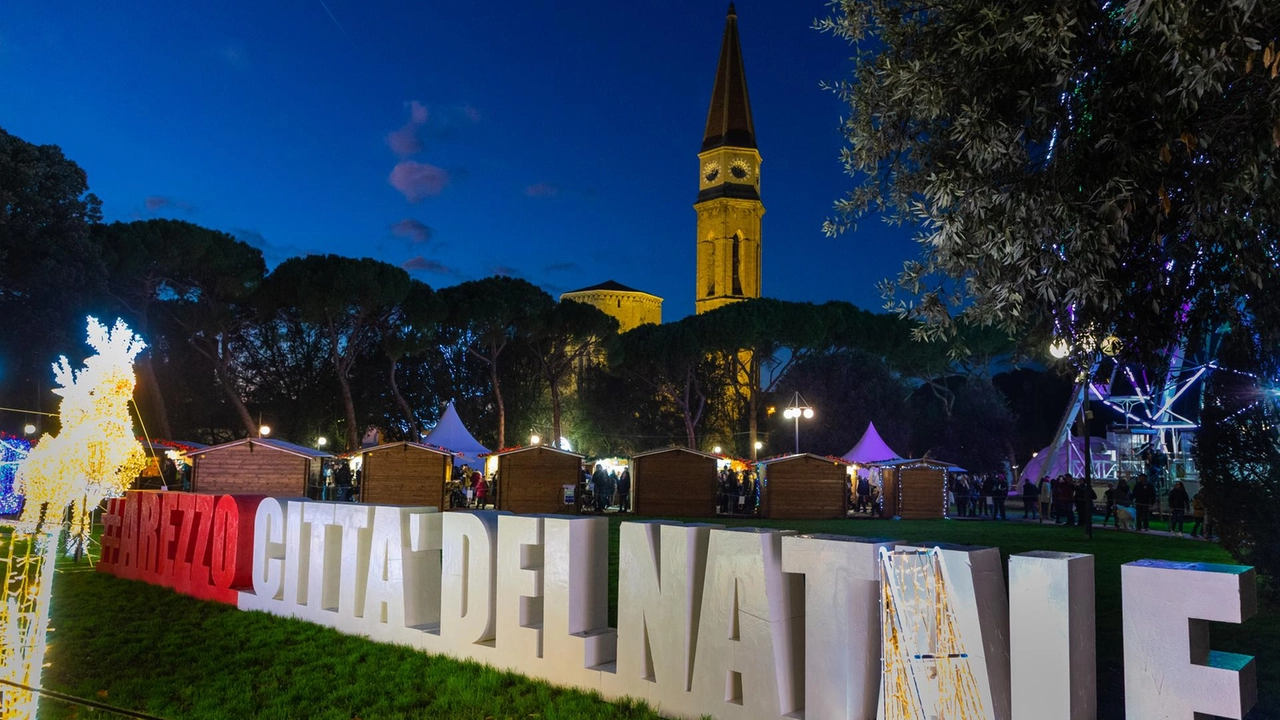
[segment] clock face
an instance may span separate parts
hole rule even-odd
[[[720,165],[713,161],[705,164],[703,168],[703,176],[706,182],[714,182],[719,177],[720,171]]]
[[[751,174],[751,169],[747,162],[741,159],[736,159],[731,163],[730,172],[733,177],[740,180],[748,178]]]

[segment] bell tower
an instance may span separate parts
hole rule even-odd
[[[730,3],[701,151],[698,155],[699,193],[694,207],[697,213],[697,273],[695,301],[696,313],[702,313],[732,302],[761,296],[761,220],[764,210],[759,191],[761,157],[757,149],[734,6]]]

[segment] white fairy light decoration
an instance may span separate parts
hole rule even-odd
[[[57,532],[69,507],[72,511],[67,550],[78,552],[85,548],[90,532],[90,513],[106,498],[122,495],[146,465],[146,454],[134,435],[128,406],[136,384],[132,362],[146,346],[120,319],[109,329],[93,317],[88,318],[88,344],[97,352],[74,371],[65,355],[53,367],[60,403],[61,431],[55,436],[45,434],[16,469],[15,490],[26,498],[22,515],[6,537],[0,534],[0,566],[5,577],[0,596],[0,680],[38,690],[44,660]],[[34,692],[9,685],[0,688],[0,720],[34,720],[38,702]]]

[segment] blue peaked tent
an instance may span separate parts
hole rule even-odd
[[[460,460],[473,467],[482,467],[481,455],[491,452],[474,438],[461,421],[452,401],[446,408],[435,428],[423,439],[424,443],[446,449],[456,455]]]

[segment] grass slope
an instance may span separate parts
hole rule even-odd
[[[481,667],[343,635],[318,626],[186,598],[167,590],[62,565],[54,590],[51,646],[44,678],[46,687],[169,718],[478,718],[583,718],[634,719],[658,717],[643,706],[607,703],[596,697]],[[1144,557],[1190,561],[1231,562],[1229,557],[1215,545],[1187,540],[1098,530],[1093,541],[1084,540],[1075,529],[1028,524],[973,521],[917,522],[867,521],[756,521],[730,524],[788,528],[807,533],[832,533],[1001,547],[1003,555],[1034,550],[1088,552],[1096,556],[1100,718],[1123,717],[1120,564]],[[1213,632],[1214,649],[1258,655],[1260,702],[1250,719],[1280,717],[1280,610],[1268,606],[1244,626],[1216,625]],[[610,523],[610,620],[616,618],[618,518]],[[95,718],[107,715],[45,700],[41,718]]]

